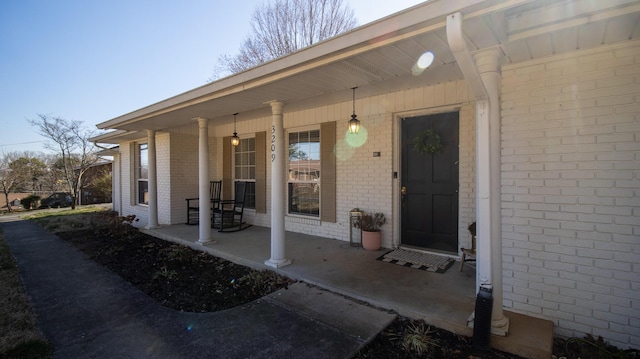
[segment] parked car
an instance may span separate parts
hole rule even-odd
[[[46,198],[42,200],[39,209],[48,208],[54,208],[67,207],[71,206],[72,202],[72,196],[68,193],[61,192],[57,192],[52,194]]]

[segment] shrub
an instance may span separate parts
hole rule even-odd
[[[378,212],[371,214],[364,214],[358,219],[354,220],[354,226],[364,231],[372,232],[376,232],[380,231],[382,226],[386,223],[386,219],[383,213]]]
[[[36,209],[41,198],[40,196],[34,195],[30,195],[20,200],[23,207],[23,208],[28,209]]]

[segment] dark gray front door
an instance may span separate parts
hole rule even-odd
[[[402,119],[402,149],[401,240],[402,244],[431,250],[454,253],[458,251],[457,225],[458,221],[458,199],[459,119],[458,112],[447,113]],[[438,153],[421,153],[414,148],[415,137],[424,137],[428,129],[440,137],[442,148]]]

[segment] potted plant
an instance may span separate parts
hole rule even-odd
[[[379,212],[376,212],[371,214],[364,213],[360,218],[354,221],[354,226],[362,230],[362,247],[368,250],[379,250],[381,246],[381,227],[386,223],[386,219],[383,213]]]

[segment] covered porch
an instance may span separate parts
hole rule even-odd
[[[392,310],[401,315],[417,319],[423,319],[430,324],[466,336],[472,336],[473,330],[467,326],[468,315],[473,312],[475,303],[475,269],[466,265],[461,273],[458,261],[444,273],[440,274],[396,265],[376,260],[387,251],[367,251],[359,247],[353,247],[347,242],[291,232],[285,232],[285,243],[287,256],[293,264],[278,268],[267,267],[264,261],[270,257],[270,228],[254,226],[240,232],[222,233],[212,230],[211,236],[216,241],[200,245],[198,228],[182,224],[142,230],[153,236],[188,246],[237,263],[261,270],[269,269],[291,278],[385,309]],[[509,336],[492,336],[492,346],[498,349],[528,357],[550,357],[552,345],[552,322],[506,311],[510,324]]]

